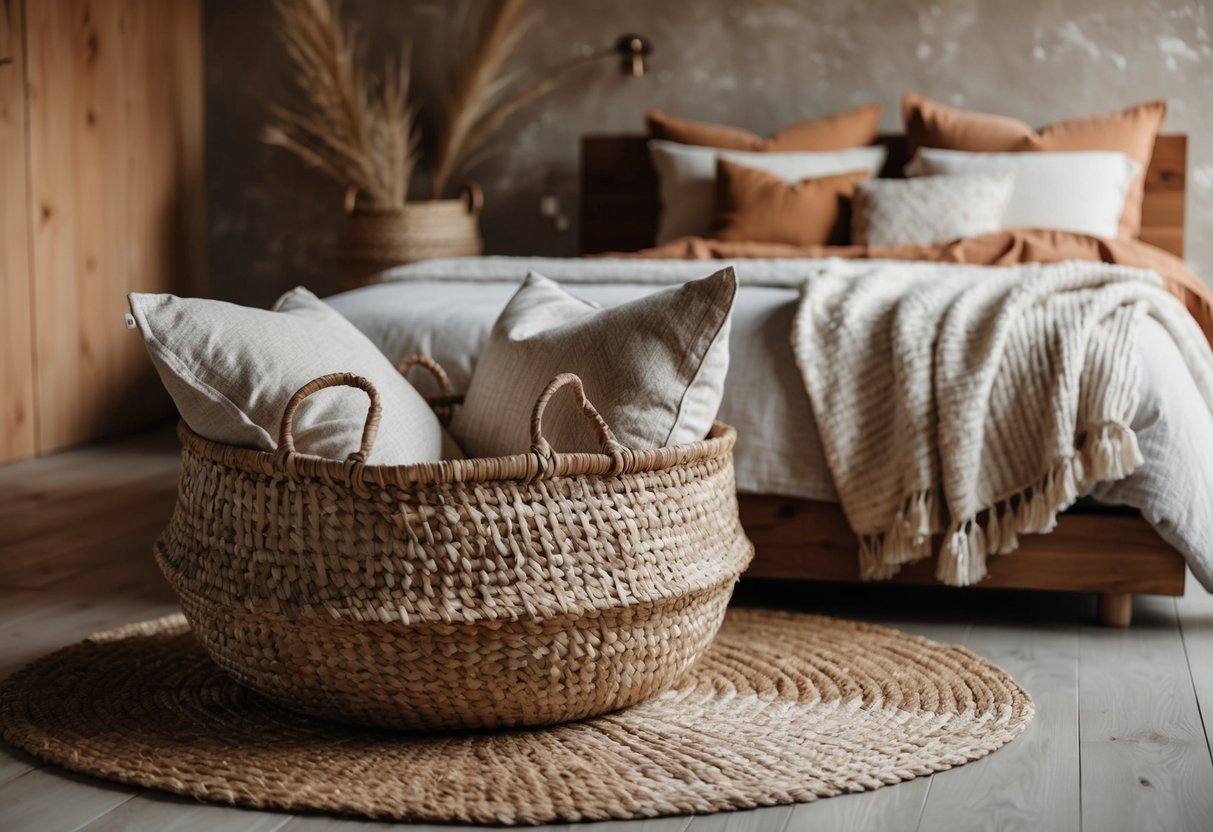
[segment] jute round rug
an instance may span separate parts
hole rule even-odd
[[[37,756],[78,772],[216,801],[260,808],[352,814],[384,819],[519,824],[712,812],[798,802],[875,788],[979,759],[1025,731],[1034,710],[1028,694],[1001,669],[960,647],[938,644],[893,630],[823,617],[754,610],[733,610],[711,650],[681,685],[647,704],[591,720],[543,729],[428,738],[343,727],[293,714],[234,683],[205,656],[180,615],[128,626],[63,649],[28,666],[0,685],[0,725],[6,740]]]

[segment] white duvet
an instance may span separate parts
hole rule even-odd
[[[327,299],[395,361],[415,351],[428,354],[446,367],[456,391],[464,390],[494,320],[530,268],[567,284],[581,284],[574,291],[588,300],[608,306],[653,292],[653,286],[707,276],[720,262],[486,257],[430,261],[388,271],[381,283]],[[730,368],[719,418],[737,428],[736,473],[739,491],[837,501],[809,400],[792,352],[790,336],[803,282],[826,269],[862,268],[850,262],[813,260],[741,260],[734,263],[742,287],[737,296],[730,342]],[[1185,555],[1198,580],[1213,592],[1213,419],[1169,334],[1149,319],[1140,327],[1141,402],[1132,424],[1145,462],[1127,479],[1098,486],[1093,496],[1102,502],[1139,509],[1164,539]],[[425,392],[425,378],[412,378]]]

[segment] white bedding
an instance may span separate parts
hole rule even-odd
[[[605,306],[653,292],[654,286],[708,275],[720,262],[490,257],[432,261],[392,270],[384,275],[385,282],[327,299],[395,361],[414,351],[430,355],[447,368],[456,391],[463,390],[495,319],[530,267],[564,283],[580,283],[574,293]],[[740,282],[730,340],[731,362],[719,419],[737,427],[736,474],[740,492],[778,494],[817,500],[836,501],[807,394],[792,353],[790,335],[803,281],[835,261],[791,260],[745,260],[734,262]],[[1185,555],[1196,577],[1213,592],[1213,419],[1168,333],[1149,319],[1141,329],[1141,403],[1133,425],[1145,463],[1127,479],[1098,487],[1094,495],[1099,501],[1137,508],[1164,538]],[[415,371],[417,385],[429,393],[419,371]]]

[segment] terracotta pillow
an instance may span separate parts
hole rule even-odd
[[[869,145],[875,140],[882,104],[876,103],[825,117],[794,124],[765,139],[750,131],[739,128],[676,118],[655,109],[648,111],[645,116],[647,130],[651,138],[692,145],[740,151],[829,151]]]
[[[714,237],[721,240],[781,243],[804,246],[819,245],[845,245],[848,241],[850,225],[850,206],[856,182],[869,178],[868,171],[860,170],[790,183],[772,174],[718,158],[716,185],[716,220]]]
[[[1051,124],[1038,131],[1015,119],[958,110],[911,93],[903,95],[902,110],[910,155],[920,147],[977,152],[1070,151],[1119,151],[1141,165],[1141,169],[1130,186],[1119,224],[1119,239],[1135,239],[1140,231],[1145,174],[1151,159],[1154,143],[1166,115],[1166,102],[1161,100],[1141,103],[1115,113],[1069,119]]]

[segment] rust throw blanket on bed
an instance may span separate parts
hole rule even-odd
[[[1164,288],[1180,300],[1196,320],[1207,339],[1213,344],[1213,292],[1185,266],[1182,260],[1149,244],[1136,241],[1114,241],[1069,232],[1035,229],[1017,229],[935,245],[887,246],[802,247],[768,243],[732,242],[692,237],[679,239],[662,246],[632,253],[606,255],[613,256],[670,259],[802,258],[884,259],[1006,266],[1028,263],[1051,263],[1069,260],[1082,260],[1131,266],[1155,270],[1162,278]]]

